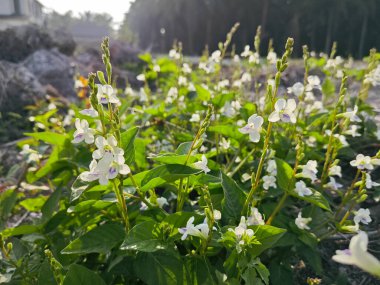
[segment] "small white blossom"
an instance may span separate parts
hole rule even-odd
[[[119,164],[123,164],[125,160],[124,157],[124,151],[123,149],[118,147],[116,138],[111,135],[107,137],[107,139],[101,136],[98,136],[95,141],[95,145],[97,146],[97,149],[93,152],[92,157],[95,159],[100,159],[107,153],[112,153],[114,157],[114,161]]]
[[[284,122],[288,122],[295,123],[296,121],[296,116],[294,112],[296,108],[296,103],[294,99],[289,99],[287,100],[283,99],[279,99],[275,104],[275,111],[273,111],[270,115],[268,119],[271,122],[276,122],[280,120]]]
[[[355,211],[354,222],[356,224],[362,223],[368,225],[372,220],[370,216],[370,210],[368,209],[360,208],[356,213]]]
[[[224,150],[226,151],[227,150],[230,148],[230,144],[231,144],[230,140],[226,140],[223,136],[220,142],[219,141],[219,146]]]
[[[187,78],[183,76],[179,76],[178,81],[178,85],[182,86],[186,86],[188,83]]]
[[[94,136],[95,130],[89,127],[89,126],[88,122],[84,119],[80,120],[78,117],[75,122],[76,131],[74,133],[74,138],[72,141],[72,143],[79,143],[83,141],[85,141],[85,143],[90,144],[94,142]]]
[[[169,205],[168,202],[168,200],[164,197],[158,197],[156,200],[159,207],[162,208],[167,205]]]
[[[268,175],[264,175],[262,179],[263,179],[263,187],[266,191],[267,190],[271,187],[275,188],[276,186],[276,177]]]
[[[182,71],[187,74],[190,74],[192,71],[191,67],[188,65],[190,64],[184,63],[182,67]]]
[[[367,251],[368,243],[368,235],[364,232],[361,231],[356,235],[352,237],[349,245],[349,249],[343,250],[337,250],[335,255],[331,258],[335,261],[343,264],[350,265],[354,265],[365,271],[374,275],[380,278],[380,261],[375,257]]]
[[[265,222],[262,215],[256,207],[251,207],[251,210],[250,215],[247,219],[247,224],[248,226],[255,225],[264,225],[265,223]]]
[[[267,164],[267,169],[266,169],[269,174],[273,176],[277,175],[277,166],[276,161],[272,159],[273,160],[269,160]]]
[[[85,109],[80,111],[79,113],[83,115],[89,116],[94,118],[97,117],[98,117],[98,113],[95,109],[91,107],[92,108]]]
[[[380,65],[379,65],[374,69],[371,72],[365,76],[365,81],[366,83],[370,83],[372,86],[376,86],[380,85]]]
[[[219,63],[221,59],[221,51],[219,50],[214,51],[211,55],[211,60],[217,63]]]
[[[309,160],[306,165],[301,165],[300,167],[302,170],[300,177],[308,178],[312,180],[312,182],[315,182],[317,179],[317,171],[318,173],[317,166],[317,162],[314,160]]]
[[[249,134],[250,140],[253,142],[258,142],[260,139],[260,132],[264,121],[262,117],[257,115],[256,113],[248,118],[248,122],[247,125],[239,129],[240,132],[244,134]]]
[[[293,86],[288,88],[287,91],[289,94],[293,94],[298,97],[302,95],[305,89],[303,84],[300,82],[298,82],[293,85]]]
[[[348,111],[344,113],[340,114],[344,117],[347,118],[352,122],[361,122],[361,120],[357,115],[358,110],[358,106],[356,104],[354,107],[354,110],[350,111]]]
[[[153,71],[157,73],[161,71],[160,66],[157,64],[156,63],[153,67]]]
[[[349,135],[351,135],[353,137],[358,137],[362,135],[358,132],[358,128],[359,129],[357,125],[352,125],[351,124],[350,129],[346,130],[344,133],[344,134]]]
[[[139,101],[142,102],[147,102],[148,100],[148,96],[144,88],[142,86],[139,91]]]
[[[361,170],[372,170],[374,169],[374,165],[380,165],[380,159],[372,159],[372,158],[368,156],[364,156],[363,154],[358,154],[356,157],[356,159],[351,161],[350,164],[351,166],[356,167]]]
[[[188,221],[186,225],[186,227],[177,229],[181,235],[182,234],[181,240],[185,240],[189,235],[192,236],[199,237],[206,240],[208,238],[209,232],[209,228],[206,219],[203,223],[196,226],[194,224],[194,217],[191,217]]]
[[[295,220],[295,223],[298,228],[302,230],[310,230],[310,226],[309,228],[308,223],[312,221],[312,218],[304,218],[303,219],[301,211],[300,213],[299,211],[298,216]]]
[[[199,169],[205,172],[206,174],[211,171],[208,167],[208,165],[207,167],[208,161],[205,155],[202,155],[202,157],[201,161],[196,162],[192,165],[197,169]]]
[[[254,231],[252,229],[248,229],[248,224],[247,226],[246,220],[244,216],[242,216],[239,224],[235,229],[229,228],[228,231],[234,232],[237,239],[239,240],[244,236],[251,237],[254,235]]]
[[[192,113],[192,116],[189,121],[192,122],[200,122],[200,115],[198,113],[194,113],[193,115]]]
[[[252,53],[249,57],[248,61],[250,62],[248,63],[259,64],[260,62],[260,57],[258,53],[256,52],[254,53]]]
[[[310,75],[309,77],[308,75],[307,82],[308,80],[308,85],[312,88],[320,89],[321,88],[320,84],[321,84],[320,78],[318,76],[314,75]]]
[[[329,183],[328,183],[325,185],[326,187],[336,191],[337,190],[343,186],[343,185],[337,182],[336,181],[334,177],[329,177],[329,181],[330,179]]]
[[[242,83],[248,83],[252,81],[252,77],[251,76],[248,72],[244,72],[242,75],[241,80]]]
[[[328,173],[329,176],[335,176],[342,177],[341,171],[341,167],[339,165],[335,165],[331,167],[330,166]]]
[[[215,221],[221,220],[221,212],[218,210],[214,209],[213,212],[214,219],[217,220]]]
[[[295,185],[295,190],[294,190],[300,197],[309,196],[313,194],[313,192],[309,189],[311,188],[306,187],[306,183],[305,185],[304,181],[297,181]]]
[[[247,45],[244,47],[244,51],[241,53],[241,57],[248,57],[250,56],[252,52],[250,51],[250,47],[251,46]]]
[[[372,189],[374,187],[380,186],[380,184],[376,182],[373,182],[369,173],[366,173],[366,188],[368,189]]]
[[[175,49],[171,49],[169,52],[169,57],[172,58],[176,59],[177,61],[180,57],[180,53],[178,53]]]
[[[98,87],[97,94],[98,95],[96,95],[99,102],[99,103],[104,104],[112,103],[115,104],[120,104],[120,100],[118,98],[117,99],[116,92],[111,85],[105,85],[97,84],[97,89]]]
[[[277,54],[273,51],[269,51],[267,56],[267,60],[269,64],[276,64],[277,60]]]
[[[40,156],[36,150],[31,149],[29,144],[25,144],[24,146],[23,144],[22,151],[19,153],[25,158],[26,158],[27,163],[35,162],[39,162],[40,158]]]

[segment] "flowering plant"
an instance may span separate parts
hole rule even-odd
[[[254,51],[247,45],[240,56],[229,48],[236,25],[210,57],[206,50],[197,65],[191,64],[182,54],[181,45],[174,46],[167,57],[154,59],[148,54],[140,55],[147,67],[137,78],[142,85],[137,92],[128,85],[125,90],[116,89],[114,82],[108,38],[101,45],[105,71],[88,75],[89,94],[83,103],[85,109],[72,105],[64,118],[56,110],[35,116],[36,130],[20,143],[25,161],[25,175],[1,194],[1,241],[0,280],[7,284],[277,284],[294,284],[295,280],[317,285],[315,277],[322,278],[328,283],[337,276],[326,267],[316,248],[320,243],[335,237],[339,233],[354,235],[347,251],[338,250],[332,260],[345,264],[355,265],[379,277],[379,261],[368,250],[368,237],[364,232],[372,220],[370,211],[362,206],[378,200],[375,171],[380,162],[380,153],[367,145],[378,140],[377,129],[372,119],[373,109],[366,101],[372,86],[378,85],[378,56],[371,50],[367,69],[360,72],[348,65],[330,66],[337,58],[333,55],[312,56],[304,46],[304,80],[284,89],[282,79],[288,68],[294,40],[287,39],[284,55],[278,56],[271,48],[266,59],[260,58],[260,29],[255,38]],[[32,220],[6,228],[5,221],[10,215],[26,211],[33,214]],[[266,74],[267,79],[263,84],[256,76],[262,67],[275,71]],[[301,261],[310,276],[293,274]],[[361,90],[349,92],[351,82],[361,82]],[[323,72],[323,78],[308,73]],[[224,61],[226,55],[231,57],[229,64]]]

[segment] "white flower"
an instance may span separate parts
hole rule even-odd
[[[241,53],[241,57],[248,57],[250,56],[252,52],[250,51],[250,47],[251,46],[247,45],[244,47],[244,51]]]
[[[97,94],[97,98],[99,102],[99,103],[104,104],[112,103],[115,104],[119,104],[120,102],[120,100],[116,97],[116,93],[111,85],[105,85],[97,84],[97,89],[98,87]]]
[[[131,87],[126,87],[124,92],[125,94],[126,95],[131,97],[135,97],[135,93]]]
[[[144,88],[142,86],[139,91],[139,101],[142,102],[146,102],[148,101],[148,97],[146,92]]]
[[[294,112],[296,108],[296,103],[294,99],[288,99],[287,101],[284,99],[278,99],[275,105],[275,111],[273,111],[270,115],[268,119],[271,122],[276,122],[280,120],[284,122],[290,122],[295,123],[296,121],[296,117],[294,113]]]
[[[330,166],[328,173],[329,176],[335,176],[342,177],[341,171],[341,167],[339,165],[335,165],[331,167]]]
[[[317,176],[316,175],[318,171],[317,168],[317,162],[314,160],[309,160],[306,165],[301,165],[300,167],[302,170],[301,177],[308,178],[312,180],[312,182],[315,182],[317,180]]]
[[[359,210],[355,212],[354,221],[355,225],[356,224],[362,223],[368,225],[372,220],[370,216],[370,210],[368,209],[360,208]]]
[[[293,86],[288,88],[287,91],[289,94],[293,94],[298,97],[302,95],[304,91],[304,85],[300,82],[298,82],[293,85]]]
[[[205,155],[202,155],[202,157],[201,161],[196,162],[192,165],[197,169],[199,169],[205,172],[206,174],[211,171],[208,167],[207,165],[208,161]]]
[[[344,135],[336,134],[333,135],[333,136],[338,139],[343,146],[348,146],[348,143]],[[330,136],[331,134],[331,130],[326,130],[325,132],[327,136]]]
[[[351,125],[350,129],[345,131],[344,134],[351,135],[353,137],[358,137],[362,135],[358,132],[358,126],[356,125]]]
[[[269,51],[267,56],[267,60],[269,64],[276,64],[277,60],[277,54],[273,51]]]
[[[247,226],[246,220],[244,216],[242,216],[239,224],[235,229],[229,228],[228,231],[234,232],[237,239],[239,240],[244,236],[252,237],[254,235],[254,231],[252,229],[248,229]]]
[[[241,81],[243,83],[247,83],[251,82],[252,79],[251,75],[247,72],[246,72],[242,74]]]
[[[259,211],[256,207],[251,207],[251,211],[250,215],[247,219],[247,224],[248,226],[255,225],[264,225],[265,223],[263,217]]]
[[[262,117],[257,115],[256,113],[248,118],[248,122],[247,125],[242,128],[239,129],[240,132],[244,134],[249,134],[250,140],[253,142],[258,142],[260,139],[260,135],[261,127],[264,121]]]
[[[170,58],[179,59],[180,57],[180,53],[178,53],[175,49],[171,49],[169,52],[169,56]]]
[[[228,117],[232,117],[236,115],[239,110],[240,110],[241,106],[239,101],[233,101],[231,102],[226,102],[222,109],[223,114]]]
[[[189,121],[192,122],[200,122],[200,115],[197,113],[193,114],[192,115],[192,116]]]
[[[248,63],[259,64],[260,62],[260,57],[258,53],[256,52],[254,53],[252,53],[249,57],[248,61],[250,62]]]
[[[100,159],[107,153],[112,153],[114,157],[114,161],[119,164],[123,164],[125,160],[124,159],[124,150],[118,147],[117,146],[117,141],[115,137],[111,135],[106,139],[102,136],[98,136],[95,141],[95,145],[97,146],[97,150],[93,151],[92,157],[95,159]]]
[[[267,190],[271,187],[275,188],[276,186],[276,177],[268,175],[264,175],[262,179],[263,179],[263,187],[266,191]]]
[[[221,219],[221,212],[218,210],[214,209],[213,212],[214,219],[217,221]]]
[[[98,112],[94,109],[91,107],[92,108],[85,109],[80,111],[79,113],[83,115],[89,116],[94,118],[97,117],[98,117]]]
[[[364,156],[363,154],[358,154],[356,157],[356,159],[351,161],[350,164],[351,166],[356,167],[361,170],[372,170],[374,169],[374,165],[380,165],[380,160],[378,159],[370,159],[372,158],[368,156]]]
[[[178,96],[178,89],[175,87],[171,87],[168,92],[168,94],[165,100],[165,103],[169,104],[173,102]]]
[[[111,153],[107,152],[99,162],[93,160],[90,165],[90,171],[86,171],[80,174],[80,178],[84,181],[89,182],[93,181],[98,180],[101,185],[107,185],[109,180],[115,178],[119,173],[125,175],[131,172],[129,168],[126,164],[119,165],[114,162],[114,158]]]
[[[157,73],[161,71],[160,66],[157,64],[156,63],[153,67],[153,71]]]
[[[21,155],[27,159],[27,163],[35,162],[39,162],[40,158],[40,156],[37,151],[30,148],[29,144],[25,144],[24,146],[23,144],[22,150],[20,153]]]
[[[337,190],[343,186],[343,185],[337,182],[336,181],[334,177],[329,177],[330,182],[326,184],[326,188],[327,187],[331,189],[336,191]]]
[[[376,182],[373,182],[369,173],[366,173],[366,187],[367,189],[371,189],[371,188],[379,186],[380,184]]]
[[[226,140],[223,136],[220,142],[219,141],[219,146],[224,150],[226,151],[227,150],[230,148],[230,144],[231,144],[230,140]]]
[[[168,204],[168,200],[164,197],[158,197],[156,200],[159,207],[162,208],[166,205],[170,205]]]
[[[305,230],[309,230],[310,228],[307,224],[312,221],[312,218],[304,218],[302,217],[302,213],[300,212],[299,211],[298,216],[295,220],[295,223],[298,228],[302,230],[307,229]]]
[[[182,67],[182,71],[187,74],[191,73],[192,71],[191,67],[188,65],[190,64],[184,63]]]
[[[140,74],[136,76],[136,79],[139,81],[143,81],[143,83],[146,79],[145,74]]]
[[[179,76],[178,81],[178,85],[182,86],[186,86],[188,83],[187,78],[183,76]]]
[[[72,141],[72,143],[79,143],[83,141],[84,139],[85,143],[90,144],[94,142],[94,136],[95,130],[91,128],[89,128],[89,126],[88,122],[84,119],[80,120],[78,117],[75,122],[76,131],[74,133],[74,138]]]
[[[211,60],[217,63],[219,63],[221,59],[221,51],[219,50],[214,51],[211,55]]]
[[[241,180],[243,181],[241,182],[245,182],[251,179],[251,175],[247,173],[244,173],[242,176]]]
[[[366,83],[370,83],[372,86],[376,86],[380,85],[380,65],[379,65],[374,69],[371,72],[365,76],[365,81]]]
[[[275,176],[277,173],[277,166],[276,161],[272,159],[273,160],[269,160],[267,164],[267,172],[273,176]]]
[[[300,197],[309,196],[313,194],[313,192],[309,189],[311,188],[306,187],[306,183],[305,185],[304,181],[297,181],[295,185],[295,190],[294,190]]]
[[[350,242],[349,249],[343,250],[337,250],[335,255],[331,258],[335,261],[343,264],[350,265],[354,265],[365,271],[374,275],[380,278],[380,261],[371,254],[367,252],[368,242],[368,235],[364,232],[359,232],[357,235],[353,236]]]
[[[358,111],[358,107],[356,104],[353,111],[349,111],[341,114],[343,117],[347,118],[352,122],[361,122],[361,119],[356,115]]]
[[[321,88],[320,84],[321,82],[319,77],[315,75],[310,75],[309,77],[308,75],[307,82],[308,80],[308,85],[312,88],[320,89]]]
[[[193,224],[194,220],[194,217],[191,217],[188,221],[186,225],[186,227],[177,229],[181,235],[182,234],[181,240],[185,240],[187,237],[189,235],[202,238],[203,239],[207,239],[209,234],[209,228],[205,219],[204,223],[203,223],[196,226]]]

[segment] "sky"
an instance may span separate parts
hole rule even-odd
[[[82,12],[89,11],[99,13],[107,13],[111,15],[114,19],[115,24],[119,23],[124,19],[124,14],[128,11],[130,4],[132,0],[76,0],[40,0],[38,1],[47,8],[55,10],[57,12],[62,14],[68,11],[73,11],[75,15],[77,15]]]

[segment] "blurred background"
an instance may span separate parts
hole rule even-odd
[[[76,0],[59,1],[55,0],[0,0],[0,29],[3,30],[10,27],[28,24],[35,24],[42,28],[70,34],[78,46],[88,46],[99,42],[101,38],[106,35],[144,50],[160,53],[168,52],[175,40],[182,42],[185,54],[194,55],[200,54],[206,45],[215,50],[218,42],[223,40],[234,23],[241,22],[240,27],[233,40],[238,51],[243,49],[244,45],[252,43],[257,26],[262,25],[262,52],[265,52],[269,39],[273,39],[275,50],[280,53],[287,36],[295,37],[295,55],[300,57],[302,44],[308,44],[311,50],[328,53],[333,41],[338,41],[338,53],[345,56],[362,57],[373,47],[380,47],[380,1],[376,0],[134,0]]]
[[[137,89],[141,84],[136,77],[145,67],[138,55],[148,52],[156,54],[168,53],[174,42],[182,42],[184,55],[191,56],[195,63],[206,46],[211,51],[217,49],[218,42],[224,41],[228,32],[235,23],[239,22],[240,26],[233,38],[233,47],[239,55],[247,44],[252,47],[257,27],[262,26],[260,53],[266,57],[269,41],[273,40],[274,51],[281,55],[287,36],[295,37],[294,58],[301,57],[301,46],[306,43],[312,51],[329,53],[334,41],[338,42],[338,55],[359,59],[368,54],[370,47],[380,48],[380,0],[133,0],[0,0],[0,143],[18,138],[32,126],[32,122],[26,122],[26,114],[38,109],[38,102],[48,101],[54,98],[70,103],[79,100],[77,90],[90,72],[103,69],[99,46],[104,36],[109,36],[114,78],[116,86],[124,89],[127,84]],[[299,74],[303,74],[302,63],[299,68],[290,70],[299,70]]]

